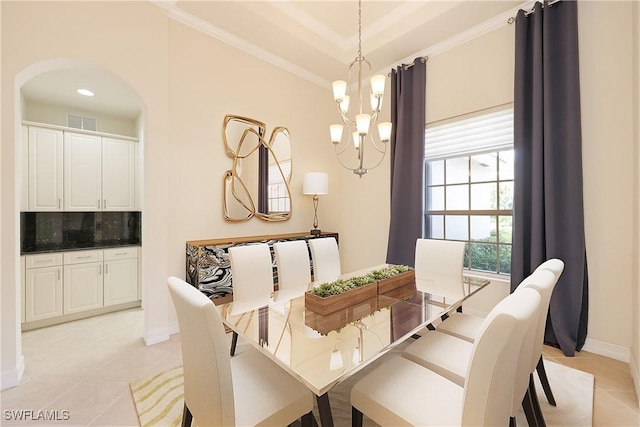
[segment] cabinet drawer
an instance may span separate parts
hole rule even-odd
[[[62,253],[47,253],[45,254],[26,255],[25,263],[27,269],[34,268],[47,267],[54,266],[58,266],[62,265],[63,257]]]
[[[64,264],[75,264],[91,262],[102,261],[103,257],[103,250],[88,250],[86,251],[82,251],[64,252]]]
[[[106,261],[122,259],[134,258],[138,258],[138,247],[134,246],[129,246],[131,247],[126,247],[107,249],[104,250],[104,260]]]

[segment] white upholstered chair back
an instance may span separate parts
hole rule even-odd
[[[232,278],[233,296],[233,307],[241,306],[243,311],[252,307],[255,308],[265,305],[269,302],[274,289],[273,282],[273,269],[271,256],[268,244],[256,244],[241,246],[236,246],[229,248],[229,254]]]
[[[231,426],[235,425],[235,415],[232,377],[229,352],[221,317],[211,301],[196,288],[175,277],[169,277],[168,282],[169,291],[176,310],[180,331],[184,377],[184,400],[196,420],[197,424],[203,426],[208,425]]]
[[[416,287],[421,291],[448,298],[459,299],[464,296],[463,278],[462,274],[463,270],[465,242],[461,242],[430,239],[417,239],[415,253],[415,271]]]
[[[291,298],[301,295],[307,290],[311,281],[310,262],[307,244],[304,240],[289,241],[277,242],[273,245],[277,268],[279,293]]]
[[[309,239],[308,243],[310,248],[313,266],[313,280],[316,282],[330,282],[336,280],[341,274],[341,268],[339,251],[337,243],[334,237],[319,238]]]
[[[554,273],[556,280],[558,280],[564,269],[564,263],[561,259],[553,258],[544,262],[537,267],[535,271],[544,270],[548,270]]]
[[[513,386],[521,372],[517,372],[517,365],[525,336],[537,319],[540,300],[539,294],[534,289],[524,289],[520,292],[514,292],[497,304],[484,321],[479,336],[473,344],[472,357],[467,370],[464,387],[464,399],[461,426],[489,426],[506,425],[511,415],[513,394]],[[528,380],[529,373],[525,373]]]

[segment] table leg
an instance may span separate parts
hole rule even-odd
[[[334,427],[333,420],[330,405],[328,393],[324,393],[323,395],[317,396],[317,400],[318,408],[320,416],[320,422],[322,427]]]

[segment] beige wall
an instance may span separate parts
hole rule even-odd
[[[50,105],[40,102],[24,101],[23,104],[25,110],[22,117],[25,120],[62,126],[67,126],[67,113],[83,116],[97,118],[97,131],[101,132],[134,137],[137,136],[135,121],[106,115],[99,115],[79,110],[54,105]]]
[[[633,286],[638,287],[638,282],[633,280],[633,263],[631,255],[634,245],[633,227],[634,129],[633,103],[632,32],[632,2],[580,2],[579,7],[579,26],[583,154],[585,222],[590,288],[590,302],[588,339],[608,343],[630,349],[632,344],[632,330],[638,326],[632,324],[633,313],[631,298]]]
[[[636,2],[633,4],[634,10],[634,49],[633,53],[634,61],[634,68],[633,72],[634,80],[634,94],[635,92],[633,115],[636,118],[635,123],[635,153],[634,157],[635,161],[634,166],[634,207],[634,223],[633,236],[635,236],[635,245],[632,254],[633,266],[633,283],[640,284],[640,120],[636,120],[640,115],[640,3]],[[632,301],[633,321],[634,328],[633,332],[631,369],[636,387],[636,395],[640,407],[640,285],[633,286],[634,294]]]

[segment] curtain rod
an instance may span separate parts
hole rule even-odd
[[[534,7],[527,11],[525,11],[525,17],[530,15],[530,14],[534,13],[535,9],[535,3],[539,3],[537,2],[538,1],[534,2]],[[557,3],[561,2],[563,0],[551,0],[547,2],[548,6],[552,6]],[[515,21],[516,17],[509,17],[507,21],[508,24],[513,24]]]
[[[428,56],[424,56],[422,57],[416,58],[416,59],[410,63],[408,64],[401,64],[404,70],[407,70],[413,66],[414,66],[415,62],[415,60],[417,60],[419,59],[422,63],[426,63],[428,61],[429,57]],[[386,75],[390,77],[391,76],[391,72],[390,72]],[[395,69],[392,69],[392,72],[395,72]]]

